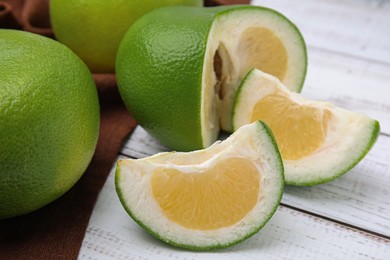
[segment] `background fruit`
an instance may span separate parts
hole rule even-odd
[[[144,14],[156,8],[173,5],[184,5],[201,6],[204,2],[200,0],[109,0],[103,1],[99,0],[52,0],[50,3],[50,9],[51,21],[54,32],[57,39],[72,49],[76,54],[80,56],[93,72],[114,72],[116,51],[123,36],[130,26],[135,21]]]
[[[92,157],[97,141],[99,126],[99,107],[96,89],[91,75],[88,69],[82,61],[66,47],[59,43],[50,39],[30,33],[10,30],[0,30],[0,165],[0,219],[25,214],[37,209],[56,199],[74,185],[84,172]]]
[[[241,128],[224,141],[203,150],[187,153],[176,152],[162,153],[146,158],[137,160],[131,159],[118,161],[116,176],[116,189],[122,204],[131,217],[144,228],[160,239],[176,246],[197,250],[203,250],[226,247],[237,243],[249,237],[259,231],[267,222],[278,207],[284,187],[283,165],[275,142],[269,129],[261,121]]]
[[[379,122],[365,115],[339,108],[329,103],[309,100],[296,93],[290,92],[277,78],[253,68],[244,79],[237,93],[234,105],[233,114],[234,129],[238,129],[242,126],[261,119],[271,128],[279,147],[285,166],[286,183],[293,185],[313,185],[328,182],[342,175],[355,166],[368,152],[374,144],[379,134]]]
[[[216,140],[221,127],[227,131],[231,130],[231,109],[235,92],[241,80],[251,68],[258,67],[275,74],[293,90],[300,91],[306,74],[306,50],[304,41],[296,27],[285,17],[273,10],[252,6],[227,6],[213,8],[171,7],[163,8],[153,11],[139,19],[129,30],[122,41],[118,52],[116,64],[118,84],[121,95],[130,112],[144,128],[171,149],[187,151],[207,147]]]

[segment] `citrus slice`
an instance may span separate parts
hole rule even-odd
[[[255,6],[225,6],[212,8],[180,7],[171,7],[155,10],[139,19],[129,30],[122,41],[117,56],[116,67],[119,89],[123,99],[130,112],[145,129],[167,146],[173,149],[187,151],[207,147],[217,139],[220,128],[231,132],[231,109],[235,93],[242,79],[251,68],[256,67],[277,77],[293,91],[300,91],[305,77],[307,63],[305,43],[298,29],[283,15],[271,9]]]
[[[206,149],[188,153],[178,152],[163,153],[147,158],[136,160],[132,159],[120,160],[117,165],[116,176],[116,189],[121,202],[127,212],[139,225],[161,240],[176,246],[197,250],[203,250],[226,247],[237,243],[251,236],[260,230],[272,216],[280,202],[284,185],[283,166],[280,155],[271,133],[265,124],[260,121],[243,127],[222,142],[218,142]]]
[[[257,120],[263,120],[271,129],[277,142],[284,162],[286,183],[293,185],[313,185],[327,182],[341,176],[356,165],[368,152],[375,142],[379,132],[379,122],[362,114],[345,110],[326,102],[312,101],[304,98],[299,94],[290,92],[278,79],[254,68],[248,73],[238,91],[235,100],[233,112],[233,124],[235,129]]]

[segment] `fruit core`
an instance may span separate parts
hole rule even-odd
[[[196,172],[184,173],[172,168],[158,168],[153,173],[151,182],[151,186],[154,197],[164,213],[169,219],[186,228],[202,230],[213,230],[234,225],[244,218],[255,206],[258,202],[258,198],[260,189],[260,174],[254,163],[245,158],[234,157],[222,160],[211,167],[206,169],[202,172]]]
[[[297,160],[309,155],[315,151],[323,144],[327,134],[328,125],[332,115],[330,111],[321,109],[307,105],[301,105],[293,101],[287,96],[277,92],[267,96],[256,103],[251,115],[251,122],[258,120],[262,120],[271,128],[276,140],[282,156],[286,160]]]

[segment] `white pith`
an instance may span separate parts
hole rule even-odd
[[[201,109],[203,145],[207,147],[215,140],[221,127],[224,131],[232,131],[231,111],[232,107],[232,103],[237,89],[242,79],[249,72],[242,69],[246,61],[240,57],[240,39],[245,31],[250,28],[266,28],[273,32],[281,41],[284,45],[288,56],[288,60],[287,71],[283,83],[294,91],[298,91],[302,82],[306,65],[305,47],[298,33],[288,20],[272,11],[265,9],[240,9],[228,12],[218,15],[214,21],[209,33],[204,62],[202,84],[202,104]],[[214,60],[217,50],[222,48],[224,50],[221,54],[223,74],[227,81],[221,86],[225,95],[222,101],[218,96],[218,90],[214,90],[218,80],[214,68]]]
[[[372,140],[376,121],[363,114],[350,111],[337,107],[329,103],[325,102],[310,101],[295,93],[291,93],[279,80],[272,76],[257,70],[253,70],[244,81],[242,86],[234,108],[233,124],[236,129],[243,125],[250,123],[251,119],[251,114],[256,103],[265,97],[280,90],[297,103],[314,106],[324,111],[325,110],[331,111],[332,115],[332,119],[328,124],[327,135],[323,143],[315,152],[310,155],[297,160],[284,160],[286,184],[303,184],[317,183],[338,176],[361,158],[367,148]]]
[[[165,240],[172,241],[178,244],[199,247],[225,245],[241,239],[252,233],[265,223],[277,205],[283,188],[283,170],[273,143],[261,124],[254,123],[239,130],[226,140],[215,144],[207,149],[188,153],[161,153],[149,158],[134,160],[130,159],[120,161],[118,165],[119,169],[117,185],[122,194],[122,201],[133,215],[148,228]],[[243,157],[252,160],[261,174],[260,183],[260,192],[257,204],[244,218],[234,225],[214,230],[195,230],[183,227],[167,218],[153,196],[150,182],[153,170],[159,167],[179,169],[183,173],[201,171],[210,167],[222,160],[230,157]],[[185,160],[198,156],[203,153],[208,153],[210,157],[201,163],[185,165],[175,163],[175,158],[182,156]]]

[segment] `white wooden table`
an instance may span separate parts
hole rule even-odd
[[[144,231],[129,217],[120,204],[115,191],[113,170],[110,175],[100,195],[91,218],[79,256],[80,259],[331,259],[390,259],[390,1],[382,0],[261,0],[251,3],[273,8],[281,12],[291,19],[301,30],[308,44],[309,67],[303,95],[313,99],[330,101],[341,107],[365,113],[379,120],[381,125],[381,133],[375,146],[364,160],[348,173],[339,179],[327,184],[311,187],[287,187],[281,205],[272,219],[258,234],[240,244],[227,249],[214,252],[191,252],[171,247],[159,241]],[[119,157],[141,158],[165,150],[157,141],[152,138],[138,126],[126,143]]]

